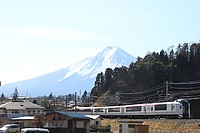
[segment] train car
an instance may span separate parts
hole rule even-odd
[[[190,105],[188,101],[184,99],[179,99],[172,102],[168,102],[152,103],[136,104],[130,105],[116,106],[96,107],[76,107],[77,111],[86,114],[91,114],[100,115],[103,117],[108,117],[112,118],[116,117],[116,118],[120,117],[135,118],[190,118]]]
[[[126,108],[125,114],[135,118],[135,117],[138,118],[144,117],[145,118],[183,118],[181,106],[182,106],[179,102],[173,101],[175,102],[167,102],[155,103],[151,103],[143,104],[135,106],[130,105],[126,106],[125,110]]]

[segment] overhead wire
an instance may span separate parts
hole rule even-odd
[[[186,100],[193,99],[200,99],[200,82],[194,81],[190,81],[190,82],[172,83],[168,83],[168,92],[170,94],[167,94],[166,86],[167,86],[165,83],[159,85],[148,89],[144,91],[132,93],[119,93],[120,100],[129,103],[133,103],[138,102],[136,103],[152,101],[153,102],[160,101],[164,101],[172,99],[181,98],[188,99]],[[165,97],[169,97],[168,99]]]

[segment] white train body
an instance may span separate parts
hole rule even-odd
[[[77,107],[76,110],[83,113],[88,114],[96,114],[100,115],[104,117],[119,117],[138,118],[190,118],[190,105],[188,101],[183,99],[181,99],[171,102],[150,103],[140,104],[129,105],[117,106],[96,107]]]

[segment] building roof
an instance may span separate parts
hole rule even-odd
[[[36,117],[32,116],[24,116],[20,117],[13,118],[10,120],[32,120]]]
[[[57,113],[67,116],[71,118],[84,119],[90,119],[90,118],[82,114],[74,112],[66,112],[58,111],[54,111]]]
[[[19,110],[34,109],[43,109],[45,108],[41,106],[28,101],[12,101],[8,102],[4,104],[0,105],[0,109],[3,109],[1,108],[8,110]]]
[[[94,120],[101,117],[100,116],[100,115],[84,115]]]

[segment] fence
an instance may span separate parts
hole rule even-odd
[[[109,126],[91,126],[91,130],[90,133],[113,133],[111,131],[111,127]]]

